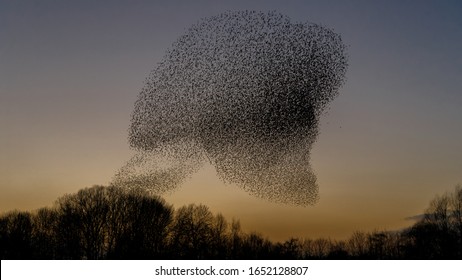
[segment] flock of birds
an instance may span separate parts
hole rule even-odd
[[[115,174],[113,185],[146,188],[159,194],[175,189],[206,163],[213,165],[219,177],[226,183],[236,185],[251,194],[270,201],[304,206],[314,204],[318,198],[318,188],[315,175],[310,165],[310,151],[317,138],[320,118],[330,102],[336,97],[344,81],[347,65],[346,47],[338,34],[327,28],[313,23],[294,23],[287,17],[275,12],[231,11],[201,20],[180,37],[166,53],[165,57],[151,73],[135,104],[129,131],[129,144],[137,153]]]

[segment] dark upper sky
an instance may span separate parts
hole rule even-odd
[[[50,204],[57,196],[96,184],[107,184],[115,172],[130,156],[127,140],[127,131],[133,106],[144,80],[176,39],[198,20],[228,10],[275,10],[288,16],[294,21],[309,21],[333,28],[349,47],[349,66],[346,84],[321,120],[320,135],[312,151],[312,164],[318,179],[321,199],[315,207],[301,208],[273,204],[250,197],[238,189],[223,186],[210,167],[193,178],[182,188],[166,198],[168,202],[180,205],[191,202],[207,204],[216,212],[241,219],[244,227],[260,231],[273,238],[285,238],[292,235],[315,235],[345,236],[355,229],[396,228],[406,225],[405,217],[420,213],[434,195],[449,190],[457,183],[462,183],[462,89],[462,3],[458,1],[164,1],[44,1],[0,1],[0,210],[31,209]]]

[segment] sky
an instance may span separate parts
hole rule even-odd
[[[115,173],[135,153],[130,150],[127,137],[130,118],[136,100],[145,80],[177,38],[200,19],[231,10],[276,11],[288,16],[295,22],[312,22],[331,28],[340,35],[348,47],[349,65],[344,86],[321,119],[320,133],[312,151],[311,163],[318,180],[320,199],[314,206],[302,207],[271,203],[251,196],[235,186],[222,184],[211,166],[207,166],[172,193],[163,197],[177,208],[191,203],[208,205],[213,213],[221,213],[229,219],[239,219],[244,230],[259,232],[272,240],[281,241],[291,237],[318,237],[347,238],[353,231],[396,230],[413,224],[407,217],[421,214],[435,195],[450,191],[462,181],[462,19],[462,2],[456,1],[145,1],[1,1],[0,5],[0,213],[14,209],[31,210],[50,205],[59,197],[86,187],[109,184]]]

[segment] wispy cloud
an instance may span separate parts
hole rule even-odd
[[[406,217],[405,220],[410,220],[418,222],[419,221],[423,220],[425,216],[425,214],[421,213],[423,214],[420,214],[412,216]]]

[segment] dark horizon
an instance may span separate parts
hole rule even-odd
[[[96,186],[84,189],[75,194],[66,195],[57,199],[53,207],[45,207],[33,212],[13,211],[0,215],[0,259],[7,259],[219,259],[331,259],[340,260],[357,259],[361,260],[372,259],[462,259],[462,186],[455,186],[454,192],[436,196],[430,203],[422,218],[410,227],[399,231],[378,230],[371,232],[354,231],[347,240],[337,240],[326,237],[317,239],[293,237],[283,242],[272,242],[259,232],[243,232],[239,220],[228,221],[219,213],[213,214],[207,206],[192,204],[175,209],[159,196],[151,195],[142,189],[129,190],[125,188]]]

